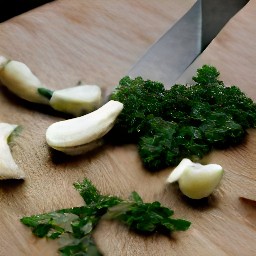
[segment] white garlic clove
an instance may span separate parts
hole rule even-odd
[[[101,88],[96,85],[80,85],[78,86],[54,91],[52,96],[50,100],[50,105],[56,110],[76,116],[80,116],[93,111],[100,107],[101,101]]]
[[[195,199],[200,199],[209,196],[216,188],[219,184],[223,176],[224,171],[222,167],[217,164],[213,164],[203,165],[199,163],[193,163],[192,161],[183,159],[179,165],[172,172],[167,179],[167,182],[171,183],[172,182],[178,181],[179,187],[182,193],[190,198]]]
[[[24,179],[25,177],[25,173],[18,167],[13,158],[8,144],[8,138],[17,127],[17,125],[10,124],[6,123],[0,123],[0,180],[9,179]]]
[[[49,146],[55,149],[59,150],[64,148],[69,149],[73,147],[81,146],[96,141],[100,139],[112,129],[118,116],[121,112],[123,108],[123,104],[117,101],[111,100],[98,109],[90,113],[80,117],[78,117],[55,123],[49,126],[46,132],[46,140]]]
[[[49,104],[49,100],[43,96],[38,93],[38,88],[44,87],[43,86],[40,81],[31,71],[24,63],[13,60],[9,60],[11,61],[4,62],[0,70],[0,80],[2,84],[6,86],[9,90],[21,98],[26,100],[30,102],[45,104]]]

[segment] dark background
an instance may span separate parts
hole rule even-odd
[[[0,22],[2,22],[20,14],[27,11],[37,7],[43,4],[53,1],[54,0],[1,0],[0,9]]]

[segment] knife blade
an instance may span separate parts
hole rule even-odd
[[[248,3],[248,0],[197,0],[190,10],[167,31],[156,43],[152,45],[133,67],[129,70],[128,75],[134,78],[138,76],[148,79],[163,82],[167,88],[174,84],[177,80],[211,42],[230,19],[241,9]]]

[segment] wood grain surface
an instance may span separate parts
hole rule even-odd
[[[242,196],[256,200],[256,130],[250,130],[246,141],[242,145],[226,150],[212,152],[207,158],[211,162],[221,164],[226,171],[220,186],[210,198],[202,202],[192,202],[182,196],[176,186],[169,186],[164,183],[171,170],[166,169],[158,173],[151,173],[142,167],[135,145],[119,146],[105,146],[92,154],[75,157],[62,157],[49,149],[45,140],[45,131],[51,123],[64,119],[48,109],[24,102],[0,87],[0,121],[18,124],[24,128],[11,147],[15,161],[27,173],[25,182],[1,181],[0,186],[0,256],[48,256],[57,255],[58,243],[35,238],[29,229],[20,224],[19,219],[23,216],[51,211],[57,209],[82,205],[83,201],[71,185],[88,177],[98,187],[101,192],[126,197],[135,189],[145,201],[157,200],[175,210],[175,217],[189,219],[193,223],[189,231],[176,233],[169,237],[159,235],[145,237],[132,233],[118,223],[101,222],[95,233],[96,242],[105,256],[137,256],[141,255],[158,256],[174,255],[223,256],[235,255],[251,256],[256,254],[256,222],[255,207],[248,206],[243,200],[238,199]],[[113,88],[145,51],[154,42],[187,11],[195,0],[162,0],[158,1],[132,0],[87,0],[58,0],[0,24],[0,54],[27,64],[46,86],[53,89],[70,87],[80,80],[90,84],[99,84],[105,91]],[[203,63],[215,65],[221,71],[221,79],[230,84],[236,84],[256,101],[255,85],[256,81],[256,28],[255,24],[256,0],[251,0],[247,6],[232,19],[218,36],[184,75],[184,80]]]

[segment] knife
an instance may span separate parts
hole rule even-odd
[[[146,52],[134,66],[129,70],[128,75],[134,78],[138,76],[148,79],[162,82],[168,87],[175,83],[175,82],[194,61],[210,43],[233,16],[249,2],[249,0],[197,0],[188,12],[179,20],[154,44]]]

